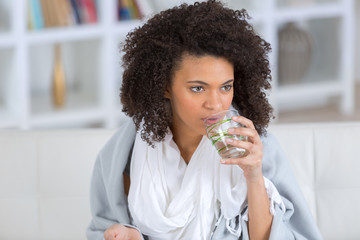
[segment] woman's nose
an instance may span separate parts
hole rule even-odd
[[[212,93],[208,95],[204,105],[206,106],[204,107],[210,110],[215,111],[219,110],[219,112],[222,108],[222,105],[221,98],[218,93]]]

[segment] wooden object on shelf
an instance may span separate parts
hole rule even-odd
[[[55,107],[57,108],[61,108],[63,107],[65,102],[66,84],[64,70],[61,59],[61,49],[59,44],[55,45],[55,60],[54,65],[53,80],[52,84],[53,96],[53,102]]]
[[[289,22],[279,31],[278,60],[278,68],[279,83],[283,85],[288,84],[292,84],[301,82],[308,70],[311,63],[311,59],[313,46],[313,42],[310,34],[296,25],[297,24],[293,22]]]

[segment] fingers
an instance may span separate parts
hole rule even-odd
[[[229,134],[233,135],[244,136],[248,137],[248,141],[255,143],[257,143],[261,142],[260,138],[256,130],[255,129],[240,127],[235,127],[233,128],[229,128],[228,130]]]
[[[260,164],[261,166],[261,158],[255,158],[249,154],[243,157],[237,158],[221,159],[221,163],[227,165],[237,165],[242,166],[255,167],[259,165]]]
[[[232,120],[239,123],[246,127],[235,127],[228,129],[228,133],[232,135],[246,136],[249,141],[238,140],[234,138],[228,138],[225,140],[227,144],[229,144],[235,147],[245,149],[247,153],[244,157],[229,159],[221,159],[221,163],[227,165],[238,165],[244,172],[246,179],[251,181],[260,177],[262,177],[262,167],[263,149],[263,145],[259,135],[252,121],[244,117],[240,116],[232,117]]]
[[[246,157],[233,159],[222,159],[221,162],[226,165],[236,165],[240,167],[243,170],[245,178],[247,179],[247,182],[251,182],[255,181],[256,182],[261,178],[263,178],[262,171],[262,162],[260,158],[255,159],[247,155]]]
[[[126,227],[120,224],[113,224],[112,226],[107,229],[104,233],[104,239],[107,240],[125,240],[127,235],[127,231]]]
[[[263,146],[261,140],[257,143],[250,142],[248,141],[244,141],[235,139],[227,138],[226,143],[238,148],[245,149],[247,153],[246,155],[240,158],[228,159],[222,159],[221,163],[226,164],[236,164],[240,166],[248,166],[252,167],[256,166],[261,165],[262,158],[263,156]]]
[[[255,143],[247,141],[239,140],[231,138],[226,138],[225,141],[226,143],[235,147],[240,148],[247,150],[249,156],[254,154],[258,155],[262,154],[263,150],[263,146],[261,140],[259,143]]]
[[[104,239],[107,240],[115,240],[115,234],[111,231],[107,231],[105,232],[104,233]]]
[[[227,144],[240,148],[247,150],[249,152],[253,152],[254,143],[253,145],[253,143],[241,140],[234,139],[230,138],[226,138],[226,140],[225,140]]]
[[[114,240],[127,240],[127,238],[122,234],[118,234],[118,235],[114,237]]]
[[[232,117],[232,120],[236,122],[238,122],[247,127],[248,128],[255,129],[253,122],[249,119],[246,118],[242,116],[236,116]]]

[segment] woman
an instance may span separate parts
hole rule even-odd
[[[258,36],[247,22],[246,10],[234,11],[223,7],[220,2],[210,0],[205,2],[179,6],[157,14],[145,24],[128,35],[124,48],[124,71],[121,95],[123,110],[132,120],[125,122],[101,151],[95,164],[91,188],[91,206],[93,218],[86,233],[89,239],[150,239],[322,239],[302,195],[276,140],[265,130],[272,116],[272,109],[267,100],[265,91],[270,89],[270,73],[267,55],[271,46]],[[241,158],[224,160],[220,158],[206,136],[202,120],[210,115],[231,108],[237,109],[242,115],[232,119],[246,126],[232,129],[232,134],[247,136],[249,141],[233,141],[228,143],[247,150],[248,154]]]

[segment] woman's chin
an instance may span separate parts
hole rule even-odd
[[[206,130],[204,129],[203,128],[200,132],[201,135],[203,136],[207,136]]]

